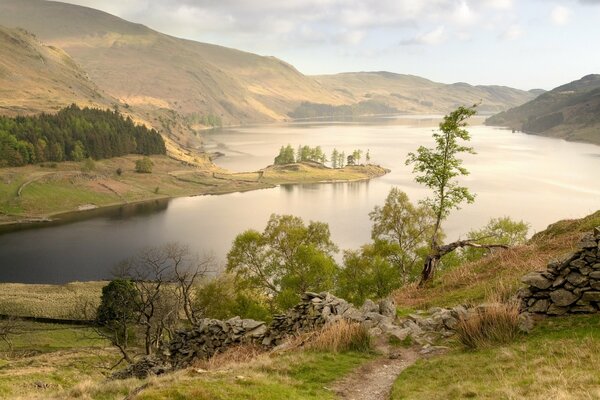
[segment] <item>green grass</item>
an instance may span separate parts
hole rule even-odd
[[[85,319],[83,313],[83,306],[87,304],[90,309],[96,309],[100,302],[101,290],[107,283],[99,281],[97,282],[77,282],[61,285],[39,284],[24,284],[0,283],[0,314],[25,317],[30,317],[62,319]]]
[[[463,398],[494,399],[593,399],[600,398],[600,333],[600,315],[592,316],[575,316],[545,320],[530,334],[521,340],[511,344],[478,351],[465,351],[459,348],[444,356],[430,359],[421,360],[401,374],[394,386],[392,400],[408,399],[459,399]]]
[[[100,382],[109,371],[105,369],[118,359],[115,351],[106,348],[107,342],[98,337],[92,329],[83,326],[26,322],[20,322],[18,334],[11,336],[12,350],[4,343],[0,343],[0,398],[48,398],[55,395],[63,399],[59,394],[73,387],[83,380],[92,379]],[[46,388],[39,388],[42,383]]]
[[[155,386],[144,391],[137,399],[142,400],[174,399],[215,400],[253,400],[301,400],[334,399],[335,395],[327,386],[371,358],[372,355],[361,353],[343,353],[300,352],[286,354],[250,365],[234,367],[231,371],[198,374],[192,371],[182,374],[173,382],[167,379],[163,382],[157,381]]]

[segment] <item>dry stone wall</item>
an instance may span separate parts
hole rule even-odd
[[[578,245],[579,250],[561,260],[551,261],[545,271],[533,272],[524,276],[522,280],[528,287],[520,292],[521,309],[526,312],[549,315],[561,315],[569,313],[595,313],[600,311],[600,227],[596,227],[592,233],[586,234]]]

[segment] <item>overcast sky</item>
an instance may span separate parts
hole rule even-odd
[[[305,74],[320,74],[353,71],[383,70],[412,74],[447,83],[463,81],[475,84],[503,84],[524,89],[539,88],[549,89],[590,73],[600,73],[600,0],[62,0],[67,2],[93,7],[172,35],[278,57],[292,64]]]

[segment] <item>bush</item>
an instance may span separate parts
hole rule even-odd
[[[517,303],[493,303],[479,309],[476,315],[460,319],[457,328],[458,339],[466,348],[476,349],[485,348],[491,345],[501,343],[508,343],[513,341],[520,335],[520,319]]]
[[[152,173],[152,171],[153,163],[149,157],[145,157],[143,158],[135,161],[135,171],[138,173]]]
[[[119,176],[121,176],[123,172],[122,167],[121,169],[120,167],[116,169],[116,174]]]
[[[370,351],[372,347],[371,338],[367,329],[357,322],[350,322],[343,319],[334,323],[326,325],[309,340],[306,346],[307,348],[319,351],[339,352],[350,351],[366,352]]]
[[[91,171],[95,170],[95,163],[93,159],[92,158],[88,158],[84,160],[81,166],[81,171],[87,173],[91,172]]]

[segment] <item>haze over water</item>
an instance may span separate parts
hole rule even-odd
[[[175,241],[188,244],[195,250],[213,252],[222,263],[236,234],[250,228],[263,230],[270,213],[298,215],[306,220],[319,220],[329,223],[333,239],[341,249],[355,248],[369,241],[371,224],[367,215],[375,205],[382,204],[391,187],[399,186],[414,202],[426,196],[427,191],[415,183],[411,168],[404,165],[407,153],[422,145],[432,145],[431,132],[435,125],[433,118],[419,117],[407,119],[356,123],[310,123],[257,126],[223,130],[206,136],[206,149],[224,152],[226,156],[216,160],[217,165],[234,170],[255,170],[270,164],[282,144],[321,146],[329,156],[334,147],[349,154],[354,149],[370,150],[372,161],[392,170],[389,175],[366,182],[286,186],[250,192],[225,195],[179,198],[168,202],[96,212],[95,217],[67,224],[26,230],[0,235],[0,281],[51,283],[109,278],[112,265],[133,254],[141,247]],[[479,154],[465,156],[465,165],[471,172],[464,182],[477,196],[475,203],[453,213],[444,226],[449,241],[485,224],[490,218],[506,216],[527,221],[535,232],[560,219],[582,217],[600,208],[600,186],[597,182],[597,173],[600,169],[600,147],[533,136],[480,125],[471,127],[472,145]]]

